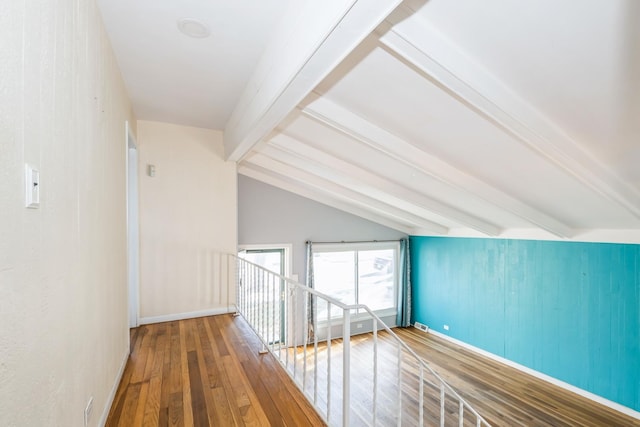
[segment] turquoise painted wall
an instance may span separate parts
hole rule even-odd
[[[540,241],[428,237],[411,237],[412,284],[413,290],[413,318],[437,331],[636,410],[640,412],[640,245]],[[446,323],[450,328],[447,332],[443,327]]]

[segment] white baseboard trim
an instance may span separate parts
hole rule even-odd
[[[114,401],[116,393],[122,379],[130,353],[129,352],[129,344],[127,344],[127,350],[126,350],[118,373],[109,395],[98,424],[99,426],[104,427],[106,423],[109,413]]]
[[[158,316],[148,317],[144,317],[139,319],[139,325],[158,323],[179,320],[223,314],[231,313],[235,312],[235,308],[231,306],[229,307],[222,307],[211,309],[182,313],[164,315]]]
[[[640,419],[640,412],[636,411],[632,409],[585,390],[577,387],[545,374],[479,348],[466,343],[434,330],[430,328],[427,332],[449,341],[467,349],[506,365],[514,368],[540,379],[589,399],[618,411],[633,418]]]

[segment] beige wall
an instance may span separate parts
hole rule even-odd
[[[236,165],[223,159],[222,132],[218,131],[153,122],[138,121],[140,204],[140,315],[143,323],[181,317],[197,313],[219,312],[226,308],[226,286],[221,285],[216,276],[218,268],[215,252],[235,252],[237,243],[237,188]],[[155,165],[155,177],[148,176],[146,167],[150,164]]]
[[[0,207],[0,426],[83,426],[84,409],[90,395],[95,397],[90,425],[98,425],[128,351],[125,215],[125,120],[132,120],[128,98],[94,1],[55,0],[0,1]],[[41,179],[41,207],[37,210],[24,208],[24,162],[39,167]]]

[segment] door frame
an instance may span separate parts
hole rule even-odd
[[[291,270],[292,262],[292,244],[252,244],[248,245],[238,245],[238,252],[253,251],[282,251],[283,255],[283,276],[297,281],[297,277],[293,277]],[[281,301],[280,316],[280,342],[284,343],[289,342],[288,332],[288,328],[285,323],[285,316],[284,309],[285,311],[284,301]],[[282,286],[284,286],[284,281],[282,281]],[[286,317],[290,317],[289,313]]]
[[[255,250],[284,250],[284,275],[285,277],[293,279],[297,281],[297,278],[292,277],[292,244],[250,244],[246,245],[238,245],[238,252]]]
[[[139,197],[138,168],[138,159],[137,142],[130,125],[127,120],[125,123],[125,144],[126,159],[125,163],[126,173],[126,219],[127,241],[127,265],[128,311],[128,324],[130,328],[139,327]]]

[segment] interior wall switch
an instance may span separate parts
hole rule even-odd
[[[30,165],[26,164],[25,167],[25,207],[35,209],[39,208],[40,200],[40,190],[39,171]]]

